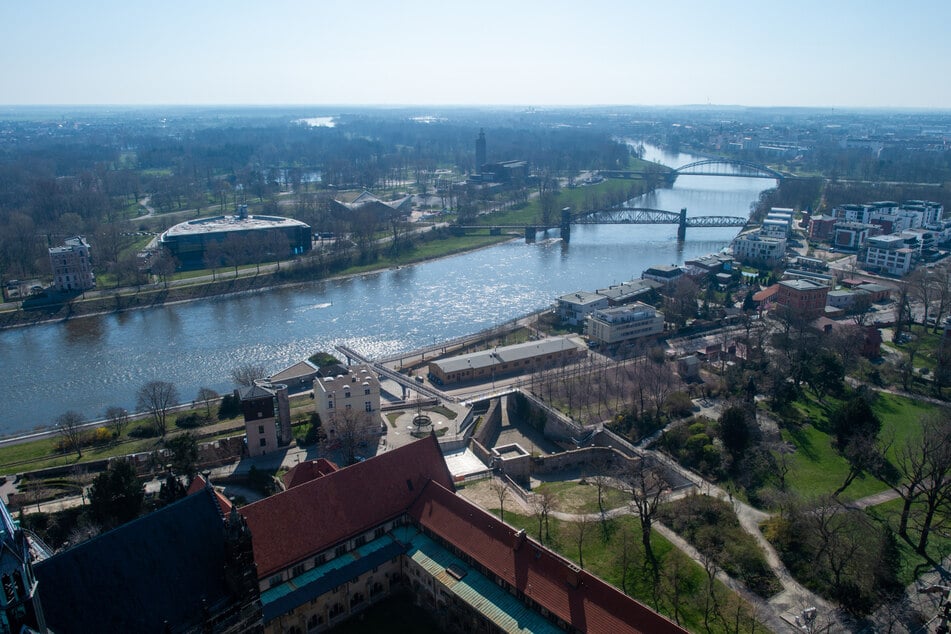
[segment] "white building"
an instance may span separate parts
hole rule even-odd
[[[90,246],[82,236],[67,238],[63,246],[50,248],[49,253],[51,267],[54,278],[54,286],[59,292],[84,291],[95,287],[95,280],[91,265]]]
[[[563,324],[575,326],[583,324],[588,315],[595,311],[609,306],[609,297],[596,292],[579,291],[556,298],[556,312],[559,319]]]
[[[758,232],[749,232],[736,237],[732,244],[733,255],[736,260],[746,263],[773,266],[782,262],[786,251],[786,240],[782,238],[777,238],[765,236]]]
[[[381,416],[380,384],[376,374],[369,366],[353,366],[348,373],[330,377],[319,377],[314,380],[314,390],[315,410],[328,437],[331,441],[345,433],[365,436],[379,431]]]
[[[664,315],[648,305],[638,302],[629,306],[612,308],[596,311],[588,317],[586,325],[586,333],[591,341],[604,346],[608,346],[662,333],[664,325]]]
[[[884,272],[894,275],[902,276],[908,273],[912,269],[917,258],[917,250],[907,246],[906,238],[892,234],[893,235],[877,236],[868,239],[868,247],[865,262],[867,268]]]

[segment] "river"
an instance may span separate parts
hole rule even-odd
[[[563,243],[555,232],[530,245],[520,239],[475,252],[361,276],[138,311],[85,318],[0,332],[0,359],[4,380],[0,385],[0,436],[51,425],[54,418],[70,408],[90,419],[101,417],[108,406],[118,405],[134,410],[138,387],[153,379],[176,384],[182,400],[192,400],[203,385],[222,393],[232,390],[231,369],[244,362],[261,363],[274,373],[318,351],[331,351],[334,344],[343,343],[374,358],[394,354],[475,332],[552,304],[556,297],[579,289],[591,290],[636,278],[650,265],[677,263],[724,248],[736,233],[736,229],[688,229],[685,243],[677,243],[675,225],[573,226],[570,244]],[[761,191],[775,183],[761,178],[681,176],[671,189],[660,190],[631,201],[632,206],[671,210],[688,209],[688,215],[746,216]],[[668,154],[647,145],[645,158],[676,167],[701,158],[685,154]]]

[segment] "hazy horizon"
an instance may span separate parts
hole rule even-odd
[[[246,0],[189,4],[181,0],[147,4],[105,0],[95,5],[50,0],[31,3],[6,3],[0,10],[0,55],[5,67],[0,103],[6,106],[261,106],[324,106],[358,104],[386,107],[438,106],[635,107],[784,107],[899,110],[951,108],[951,86],[945,80],[951,67],[951,42],[933,30],[951,22],[951,3],[924,0],[903,5],[807,0],[794,6],[740,1],[715,3],[687,1],[673,5],[605,0],[586,3],[488,0],[472,6],[417,0],[398,4],[372,0],[356,3],[282,0],[266,5]]]

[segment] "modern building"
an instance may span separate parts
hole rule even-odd
[[[840,221],[833,216],[821,215],[817,215],[810,218],[808,232],[808,239],[816,241],[828,241],[833,237],[835,224]]]
[[[49,257],[54,280],[53,285],[55,289],[61,292],[82,291],[93,289],[96,285],[90,254],[90,246],[82,236],[67,238],[62,246],[49,248]]]
[[[663,288],[664,285],[654,280],[642,279],[636,279],[619,284],[615,284],[608,287],[595,290],[597,294],[608,298],[609,306],[619,306],[628,304],[635,301],[648,299],[657,295],[658,289]]]
[[[833,241],[832,242],[834,247],[847,250],[858,250],[864,248],[870,235],[875,235],[881,229],[873,224],[854,222],[840,222],[835,225]]]
[[[266,633],[324,632],[388,597],[415,603],[431,612],[443,630],[475,633],[518,632],[588,632],[682,634],[685,630],[551,551],[528,536],[455,494],[452,478],[433,435],[343,469],[318,471],[313,479],[240,509],[251,531]]]
[[[354,435],[364,438],[379,432],[381,421],[381,404],[380,383],[377,375],[370,366],[352,366],[346,373],[316,378],[313,383],[315,410],[320,419],[329,440],[332,441],[344,434]]]
[[[756,265],[771,267],[775,266],[782,262],[785,256],[787,241],[782,238],[776,238],[765,236],[757,232],[749,232],[737,236],[732,243],[732,249],[734,258],[741,262]]]
[[[312,244],[311,229],[307,224],[296,220],[277,216],[247,215],[246,206],[241,206],[236,216],[218,216],[187,221],[173,226],[161,235],[160,242],[177,260],[182,269],[202,268],[213,263],[207,262],[211,245],[227,246],[226,240],[240,238],[246,240],[240,252],[243,257],[254,251],[261,252],[260,260],[285,258],[309,252]],[[214,266],[222,265],[226,259],[225,254],[212,251],[210,256],[215,259]]]
[[[900,235],[892,234],[869,238],[867,251],[865,257],[865,266],[869,269],[899,276],[903,276],[912,270],[918,258],[918,253],[916,249],[909,246],[906,238]]]
[[[175,632],[194,634],[236,634],[264,631],[251,536],[242,516],[233,509],[224,510],[219,496],[209,486],[172,504],[59,553],[34,565],[48,631],[58,634],[97,632],[132,632],[148,634]],[[5,631],[20,632],[19,627]]]
[[[395,215],[400,216],[410,215],[412,208],[412,196],[407,195],[392,201],[384,201],[368,191],[364,190],[358,194],[354,195],[342,194],[333,201],[337,211],[349,217],[355,212],[368,212],[380,218],[389,218]]]
[[[596,311],[589,316],[586,323],[586,334],[591,341],[603,346],[611,346],[633,340],[656,335],[662,333],[664,328],[664,315],[648,305],[638,302],[633,305],[606,309]]]
[[[287,385],[273,384],[259,379],[251,386],[235,391],[240,401],[245,422],[246,438],[249,455],[254,456],[262,455],[289,444],[292,438],[289,398]]]
[[[609,307],[609,298],[599,292],[577,291],[557,298],[555,308],[557,316],[562,324],[573,326],[583,325],[586,319],[593,311]]]
[[[641,277],[642,279],[653,280],[659,282],[669,289],[675,282],[686,274],[684,270],[680,267],[675,265],[654,265],[643,271]]]
[[[438,385],[448,385],[467,382],[482,381],[552,368],[574,361],[585,354],[586,348],[582,342],[575,337],[552,337],[543,339],[431,361],[428,366],[429,378]]]
[[[803,279],[783,280],[778,283],[776,298],[776,303],[790,314],[800,318],[813,319],[823,314],[827,301],[827,296],[830,290],[830,286]]]

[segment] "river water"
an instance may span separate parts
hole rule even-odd
[[[580,289],[591,290],[636,278],[650,265],[677,263],[724,248],[736,233],[736,229],[688,229],[685,243],[677,243],[675,225],[587,225],[572,227],[570,244],[563,243],[555,232],[530,245],[520,239],[479,251],[393,270],[293,287],[0,332],[0,403],[0,436],[48,425],[68,408],[90,419],[101,417],[108,406],[119,405],[134,410],[138,387],[151,380],[174,382],[183,401],[194,399],[202,385],[223,393],[233,390],[229,372],[243,362],[263,363],[272,373],[341,342],[372,357],[391,355],[478,331],[552,304],[556,297]],[[671,189],[660,190],[631,201],[632,206],[678,211],[686,206],[689,215],[746,216],[761,190],[774,186],[774,181],[746,177],[680,177]],[[676,167],[701,158],[685,154],[668,154],[647,145],[645,158]]]

